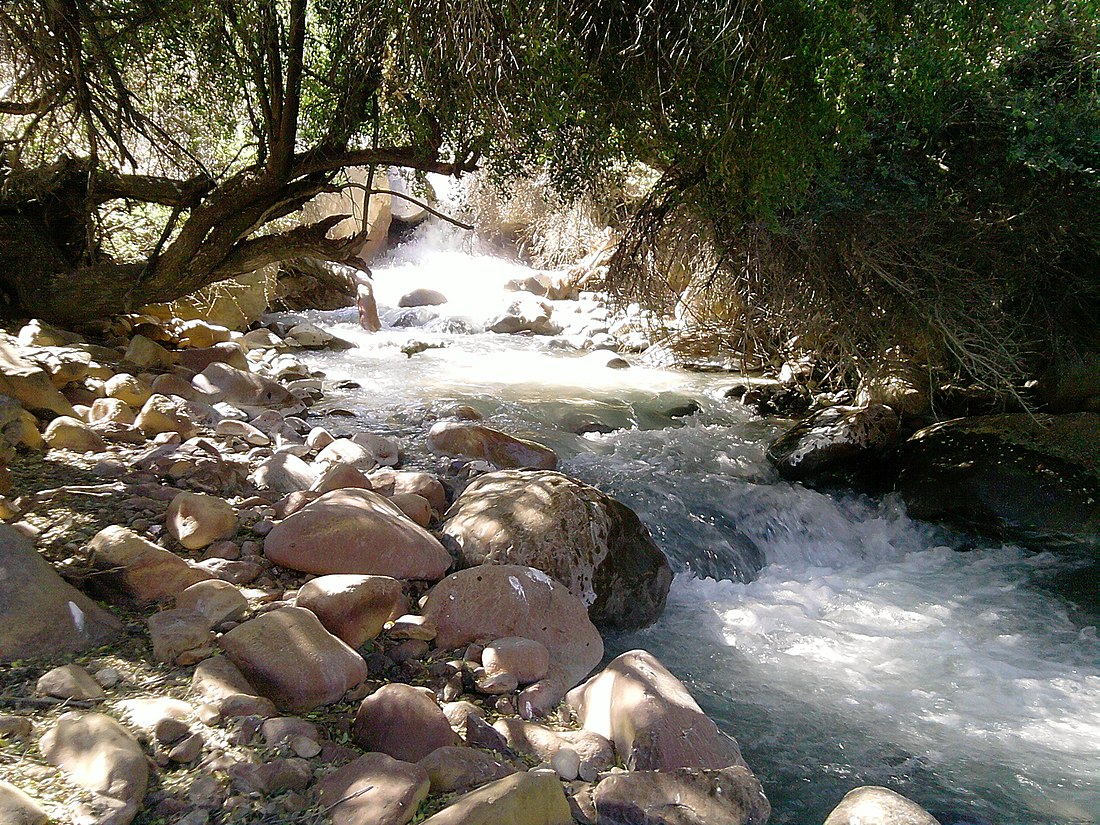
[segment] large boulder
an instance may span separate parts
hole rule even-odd
[[[682,683],[653,656],[644,650],[635,650],[620,655],[600,673],[568,693],[566,700],[582,726],[611,740],[627,767],[633,770],[670,770],[685,768],[719,769],[736,765],[746,767],[736,741],[722,732],[703,712]]]
[[[263,551],[271,561],[288,568],[318,574],[345,573],[389,576],[394,578],[438,580],[452,563],[450,555],[432,535],[411,521],[384,497],[366,489],[346,488],[327,493],[279,523],[266,538]]]
[[[209,572],[190,565],[180,557],[150,542],[130,529],[119,526],[108,526],[91,538],[88,546],[94,566],[106,573],[118,583],[122,590],[140,602],[167,602],[196,582],[214,578]]]
[[[423,616],[437,628],[436,646],[447,650],[476,641],[484,643],[508,636],[519,636],[543,643],[551,656],[548,676],[520,693],[520,706],[525,715],[542,715],[554,707],[567,690],[587,675],[603,656],[603,639],[590,621],[584,604],[563,585],[536,569],[515,565],[484,565],[457,572],[440,582],[429,592],[423,608]]]
[[[595,788],[593,799],[599,822],[608,825],[712,825],[717,822],[726,825],[765,825],[770,815],[770,806],[757,779],[747,769],[738,766],[719,770],[681,769],[671,772],[637,771],[614,774],[602,780]]]
[[[331,813],[333,825],[404,825],[414,817],[420,804],[428,795],[430,784],[428,775],[423,768],[390,757],[382,753],[368,753],[327,776],[313,787],[322,806]]]
[[[428,436],[428,446],[434,452],[445,456],[484,460],[502,469],[526,468],[552,470],[557,466],[558,458],[554,451],[536,442],[518,438],[482,425],[461,421],[457,422],[439,422],[432,427]]]
[[[17,349],[4,341],[0,341],[0,393],[17,399],[29,410],[65,416],[76,417],[73,407],[53,384],[48,374],[40,367],[23,357]]]
[[[437,749],[456,744],[456,737],[447,719],[430,690],[393,682],[380,688],[362,701],[353,723],[352,734],[354,741],[365,750],[385,753],[395,758],[410,762],[417,762]]]
[[[49,654],[75,653],[111,642],[120,632],[123,626],[115,617],[62,579],[50,564],[40,556],[29,539],[8,525],[0,524],[0,662]]]
[[[810,480],[823,474],[859,470],[868,462],[879,459],[896,445],[900,426],[899,414],[889,407],[879,403],[860,407],[836,406],[825,408],[797,424],[773,442],[768,451],[768,456],[784,478],[797,481]]]
[[[897,484],[912,517],[943,522],[1003,540],[1018,541],[1043,547],[1064,544],[1100,548],[1100,414],[1086,412],[1056,416],[1019,414],[974,417],[944,422],[916,432],[897,453]]]
[[[227,656],[252,686],[282,709],[297,712],[306,712],[341,699],[346,691],[362,682],[368,675],[366,664],[361,656],[339,639],[328,632],[312,612],[298,607],[284,607],[265,613],[234,628],[220,638],[220,643]]]
[[[59,717],[53,728],[44,735],[40,743],[40,750],[49,763],[62,769],[70,781],[86,789],[123,803],[129,815],[123,820],[128,823],[137,811],[148,787],[149,769],[145,755],[136,739],[114,719],[102,713],[82,713],[68,712]]]
[[[294,605],[311,610],[328,630],[354,649],[380,634],[386,622],[404,612],[405,602],[401,583],[393,577],[345,574],[321,576],[306,583],[299,589]]]
[[[526,773],[519,773],[494,781],[464,795],[444,810],[424,820],[423,825],[573,825],[574,820],[561,783],[552,772],[537,771]]]
[[[536,567],[567,586],[589,608],[589,615],[598,628],[635,629],[654,623],[662,612],[672,578],[669,563],[633,510],[594,488],[552,471],[512,471],[485,474],[469,485],[448,512],[443,533],[452,540],[461,566],[505,563]]]
[[[295,406],[298,402],[294,395],[279,383],[247,371],[238,369],[227,364],[215,362],[210,364],[192,381],[194,387],[206,395],[209,403],[224,402],[245,407],[280,407]]]
[[[939,825],[939,821],[915,803],[887,788],[874,786],[863,786],[850,791],[826,819],[824,825]]]

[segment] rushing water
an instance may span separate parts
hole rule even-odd
[[[398,436],[413,463],[444,465],[422,451],[425,430],[455,402],[475,406],[492,426],[547,443],[563,456],[562,470],[612,493],[640,513],[677,572],[663,619],[647,630],[608,638],[608,656],[635,647],[647,647],[687,684],[708,714],[737,739],[773,803],[773,823],[820,823],[848,789],[863,784],[886,784],[920,803],[947,823],[1100,823],[1100,656],[1095,609],[1059,596],[1060,585],[1076,576],[1095,599],[1096,570],[1075,557],[986,544],[968,552],[955,551],[959,537],[909,519],[899,501],[824,494],[779,480],[763,455],[766,443],[779,429],[722,396],[732,377],[642,368],[611,370],[577,356],[549,338],[495,335],[481,330],[509,296],[501,291],[503,281],[531,273],[517,264],[478,253],[439,227],[429,227],[375,269],[376,290],[386,328],[373,336],[360,331],[353,310],[305,315],[359,345],[355,350],[309,356],[332,379],[352,379],[361,387],[335,391],[327,401],[354,411],[358,420],[331,418],[337,433],[361,427]],[[451,299],[445,306],[412,311],[395,309],[399,296],[417,286],[438,289]],[[594,305],[565,303],[554,309],[556,321],[582,324]],[[579,421],[598,421],[615,430],[605,434],[573,435]],[[446,345],[408,357],[399,349],[413,340]],[[684,417],[677,408],[693,400],[699,411]]]

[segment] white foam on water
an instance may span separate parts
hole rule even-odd
[[[607,370],[564,354],[546,339],[496,335],[479,331],[507,295],[502,282],[531,274],[524,266],[491,257],[446,230],[429,230],[425,240],[402,247],[374,269],[383,318],[393,323],[397,297],[416,287],[436,288],[452,299],[426,325],[367,334],[358,328],[353,310],[307,315],[360,346],[347,352],[308,355],[310,365],[363,385],[338,396],[368,424],[420,443],[432,421],[423,414],[450,401],[469,402],[488,416],[487,424],[545,442],[562,454],[564,471],[603,488],[637,510],[678,572],[664,616],[653,628],[607,640],[610,652],[646,646],[683,680],[724,730],[735,735],[773,800],[773,823],[819,823],[847,790],[860,784],[887,784],[940,814],[944,824],[966,821],[1012,825],[1097,822],[1100,809],[1100,650],[1094,616],[1083,618],[1045,584],[1074,561],[995,545],[961,553],[944,546],[945,533],[909,519],[899,501],[830,496],[778,480],[764,453],[780,425],[756,419],[721,395],[728,378],[654,369]],[[582,413],[617,429],[607,434],[573,435],[565,423]],[[663,411],[684,398],[698,401],[700,412],[673,422]],[[399,348],[414,340],[447,345],[406,358]]]

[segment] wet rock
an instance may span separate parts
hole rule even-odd
[[[554,730],[532,722],[514,718],[503,717],[494,722],[494,729],[501,733],[510,748],[518,752],[532,756],[543,762],[550,762],[559,751],[567,749],[575,753],[579,760],[595,771],[606,770],[615,764],[615,752],[611,743],[607,738],[590,730],[568,731]]]
[[[382,753],[368,753],[326,777],[315,785],[319,803],[331,812],[333,825],[404,825],[412,819],[421,803],[428,795],[430,782],[424,768],[394,759]]]
[[[423,615],[439,629],[435,644],[442,649],[452,649],[474,641],[487,641],[508,636],[519,636],[541,642],[549,651],[551,662],[548,676],[520,693],[520,706],[526,715],[545,713],[598,663],[603,653],[603,640],[589,619],[584,604],[559,583],[535,569],[513,565],[483,565],[454,573],[431,589],[424,604]]]
[[[146,619],[155,656],[160,661],[168,664],[181,665],[193,664],[215,653],[214,635],[210,631],[210,625],[206,616],[194,610],[177,608],[152,614]]]
[[[715,822],[733,825],[765,825],[770,815],[770,806],[758,781],[747,769],[738,766],[719,770],[679,769],[671,772],[641,771],[618,773],[604,779],[596,786],[593,796],[599,823],[610,825],[710,825]]]
[[[425,306],[435,306],[445,304],[449,301],[446,296],[435,290],[424,288],[417,288],[403,295],[399,300],[397,306],[400,308],[409,308]]]
[[[448,512],[443,534],[453,539],[461,565],[508,563],[536,567],[567,586],[588,608],[591,619],[597,626],[631,630],[651,624],[661,614],[672,578],[670,565],[634,512],[601,491],[555,472],[503,471],[483,476],[470,484]]]
[[[218,580],[209,580],[196,583],[187,588],[176,598],[176,607],[189,609],[197,612],[204,616],[209,626],[214,627],[228,620],[240,620],[248,609],[248,601],[236,586],[227,582]]]
[[[123,628],[118,619],[62,579],[56,571],[35,549],[31,541],[12,527],[0,523],[0,662],[39,656],[47,651],[52,654],[75,653],[113,641]]]
[[[826,473],[860,469],[860,465],[880,458],[896,446],[900,422],[898,414],[892,408],[879,404],[874,404],[864,407],[832,406],[812,415],[778,438],[768,449],[768,456],[783,477],[792,480],[808,480]]]
[[[424,821],[423,825],[573,825],[573,818],[560,781],[552,772],[535,771],[528,773],[518,773],[488,784],[461,797],[458,801]]]
[[[65,416],[60,416],[51,421],[43,435],[45,443],[52,449],[62,449],[80,453],[101,452],[105,450],[107,445],[103,438],[86,424],[78,419]]]
[[[408,762],[417,762],[438,748],[454,744],[455,736],[445,716],[430,691],[398,683],[383,686],[362,701],[353,724],[352,733],[354,741],[365,750],[381,752]]]
[[[467,791],[516,773],[514,768],[481,751],[461,746],[445,746],[437,749],[423,758],[418,763],[428,774],[431,784],[430,794],[435,795]]]
[[[430,533],[413,523],[384,498],[368,490],[344,489],[327,493],[277,525],[266,538],[263,551],[272,562],[288,568],[317,574],[344,573],[390,576],[396,578],[437,580],[451,564],[451,556]]]
[[[429,431],[428,446],[433,452],[446,456],[485,460],[502,469],[530,468],[552,470],[557,466],[558,458],[554,451],[538,443],[518,438],[482,425],[465,422],[438,422]]]
[[[203,548],[217,540],[229,538],[237,531],[237,510],[225,500],[208,494],[181,492],[172,499],[167,512],[165,525],[168,531],[183,547],[193,550]]]
[[[549,654],[544,645],[538,642],[520,637],[505,637],[494,641],[485,647],[481,660],[486,673],[491,676],[506,673],[514,676],[519,684],[529,684],[545,677],[549,668]]]
[[[1100,546],[1100,413],[1079,413],[1055,416],[1023,414],[983,416],[944,422],[917,432],[899,450],[896,461],[898,488],[914,518],[945,522],[963,529],[974,530],[999,539],[1033,544],[1044,549],[1059,545]]]
[[[103,689],[85,669],[73,663],[52,669],[38,679],[35,690],[38,695],[63,699],[96,700],[106,697]]]
[[[295,599],[295,605],[311,610],[328,630],[354,648],[360,647],[364,642],[377,636],[396,610],[405,606],[401,582],[389,577],[345,574],[324,576],[314,579],[301,587]]]
[[[850,791],[826,819],[824,825],[939,825],[938,821],[921,807],[902,796],[886,788],[873,786],[863,786]]]
[[[110,571],[111,577],[117,580],[123,590],[140,602],[153,602],[168,601],[192,584],[211,578],[210,574],[203,570],[195,568],[171,552],[159,547],[128,528],[109,525],[92,538],[88,546],[94,566],[101,570]]]
[[[135,738],[113,719],[105,714],[68,712],[60,716],[51,730],[44,735],[39,748],[49,763],[62,769],[69,780],[84,788],[134,806],[133,814],[146,794],[149,770],[144,753]]]
[[[0,780],[0,823],[7,825],[47,825],[49,817],[41,806],[35,800],[13,785]]]
[[[736,741],[722,732],[702,711],[685,687],[654,657],[642,649],[621,654],[600,673],[567,694],[566,701],[583,728],[596,732],[612,741],[626,766],[632,770],[672,770],[685,767],[716,769],[745,764]]]
[[[219,642],[229,658],[257,690],[281,708],[298,712],[304,712],[340,700],[347,690],[367,678],[366,664],[356,652],[326,630],[314,614],[302,608],[285,606],[245,622],[222,636]]]
[[[269,407],[276,408],[297,406],[297,399],[281,384],[258,375],[221,363],[211,363],[192,381],[192,385],[207,397],[209,404],[215,401],[226,402],[243,407]]]

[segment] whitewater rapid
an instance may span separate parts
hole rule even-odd
[[[1060,582],[1097,570],[1073,554],[1033,553],[980,541],[967,553],[952,548],[976,542],[909,519],[898,500],[825,494],[779,480],[765,458],[765,448],[784,423],[762,420],[724,396],[734,377],[641,367],[613,371],[584,359],[553,338],[496,335],[482,330],[508,299],[503,282],[532,274],[527,268],[486,253],[451,231],[430,227],[373,269],[384,330],[371,336],[359,329],[354,309],[301,315],[358,345],[347,352],[311,354],[306,360],[330,379],[358,384],[330,391],[326,404],[353,412],[356,418],[331,418],[333,431],[362,428],[399,437],[410,463],[440,469],[448,463],[423,451],[425,431],[455,403],[475,406],[491,426],[540,441],[559,451],[563,471],[602,488],[638,511],[677,571],[664,617],[650,629],[608,638],[608,656],[637,646],[649,649],[680,677],[719,726],[736,737],[773,803],[773,823],[820,823],[848,789],[863,784],[886,784],[932,811],[944,823],[1026,825],[1100,822],[1100,644],[1095,611],[1059,595]],[[405,311],[396,307],[400,296],[416,287],[435,288],[450,298],[444,306]],[[555,307],[558,323],[582,326],[599,302],[589,300]],[[578,420],[602,422],[612,432],[575,435]],[[444,345],[409,357],[400,349],[412,341]]]

